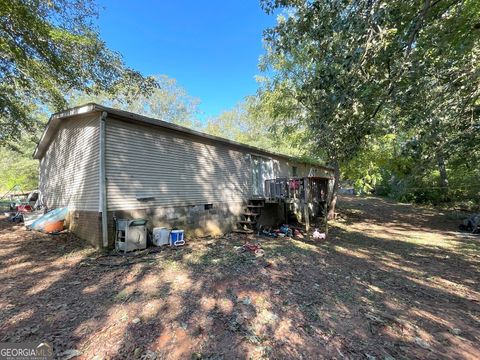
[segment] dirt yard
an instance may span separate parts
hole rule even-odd
[[[458,220],[452,215],[375,198],[363,199],[344,197],[340,204],[340,218],[331,224],[329,238],[323,241],[258,238],[266,254],[258,258],[250,253],[239,253],[235,247],[243,244],[244,239],[234,236],[215,239],[195,239],[182,249],[168,249],[125,257],[103,256],[70,235],[49,236],[23,230],[20,226],[0,220],[0,342],[44,340],[52,343],[59,358],[102,359],[134,358],[151,359],[333,359],[480,359],[480,237],[457,233]]]

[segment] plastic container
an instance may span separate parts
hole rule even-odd
[[[152,235],[153,233],[153,244],[156,246],[169,245],[169,239],[170,231],[168,228],[162,227],[156,227],[158,228],[153,228]]]
[[[44,231],[44,228],[46,224],[60,221],[64,221],[68,214],[68,208],[58,208],[56,209],[51,211],[42,216],[34,221],[30,226],[33,230],[42,231]]]
[[[170,245],[173,246],[180,246],[185,244],[184,237],[184,230],[171,230],[170,235]]]
[[[64,221],[62,220],[57,221],[47,222],[44,227],[44,232],[47,233],[54,233],[62,231],[64,228]]]
[[[23,214],[24,223],[25,227],[30,228],[30,225],[35,221],[44,215],[44,214],[43,210],[35,211],[35,212],[27,213]]]
[[[27,204],[19,204],[21,205],[17,205],[16,208],[17,212],[24,213],[30,212],[34,210],[33,209],[31,205]]]

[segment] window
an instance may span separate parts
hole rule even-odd
[[[297,168],[296,166],[292,166],[292,176],[295,177],[297,176]]]
[[[213,204],[205,204],[204,206],[204,210],[209,210],[213,208]]]

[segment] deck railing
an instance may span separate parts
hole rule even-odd
[[[329,179],[320,177],[293,177],[291,178],[283,177],[281,178],[269,179],[265,181],[265,197],[270,200],[277,201],[290,201],[299,200],[305,202],[321,202],[326,201],[328,193],[328,185]]]

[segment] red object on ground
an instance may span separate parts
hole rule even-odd
[[[46,233],[50,233],[59,232],[63,230],[64,226],[64,222],[62,219],[61,221],[57,221],[51,222],[46,223],[44,227],[44,232]]]
[[[31,205],[17,205],[16,207],[16,211],[22,213],[29,212],[33,211],[33,209]]]
[[[245,243],[244,246],[246,249],[252,252],[254,252],[259,249],[261,249],[261,246],[259,244],[255,244]]]
[[[303,238],[304,238],[304,237],[303,233],[299,230],[298,229],[294,229],[294,234],[293,232],[294,237]]]

